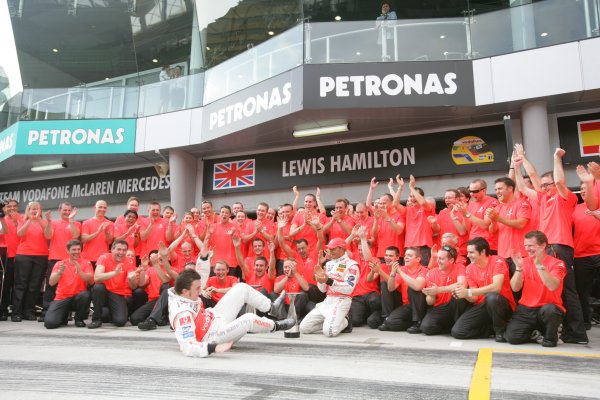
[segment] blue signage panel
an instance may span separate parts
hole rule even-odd
[[[4,131],[0,133],[0,163],[15,154],[18,124],[14,124],[8,128]]]
[[[100,154],[123,153],[135,153],[136,119],[104,119],[100,120],[59,120],[37,121],[19,121],[16,151],[16,155],[67,154]]]

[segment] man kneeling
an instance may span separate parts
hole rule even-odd
[[[174,288],[169,289],[169,318],[182,352],[187,356],[198,357],[205,357],[214,352],[221,352],[229,350],[231,343],[239,340],[248,332],[258,333],[273,332],[277,330],[287,330],[295,325],[295,319],[286,319],[275,321],[249,313],[243,315],[236,319],[242,307],[247,304],[262,312],[267,312],[275,318],[282,318],[285,313],[284,308],[285,291],[273,303],[266,297],[248,285],[240,283],[232,287],[223,297],[215,307],[205,309],[199,297],[201,290],[200,274],[193,270],[184,270],[177,277]]]

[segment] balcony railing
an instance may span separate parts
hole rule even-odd
[[[248,50],[206,71],[162,82],[144,84],[142,80],[123,79],[123,86],[107,86],[105,82],[74,88],[44,89],[26,89],[0,108],[0,129],[20,120],[122,118],[134,118],[198,107],[215,101],[305,63],[315,64],[377,62],[463,60],[487,57],[599,36],[600,0],[548,0],[484,14],[465,12],[464,16],[455,18],[412,20],[362,21],[322,23],[303,23],[256,46],[248,43]]]

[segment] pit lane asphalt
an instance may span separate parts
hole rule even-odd
[[[461,399],[600,399],[600,326],[588,332],[591,340],[589,345],[559,344],[557,348],[547,349],[535,344],[516,346],[496,343],[492,339],[460,341],[445,335],[430,337],[357,328],[350,334],[343,334],[336,338],[326,338],[321,335],[303,335],[298,339],[285,339],[282,333],[247,335],[229,352],[202,359],[187,358],[181,355],[173,334],[167,326],[146,333],[130,326],[118,328],[106,323],[96,331],[70,326],[47,331],[41,323],[27,321],[16,323],[0,321],[0,398],[5,399],[122,399],[132,398],[159,399],[203,398],[218,399]],[[488,366],[478,361],[483,354],[489,354]],[[475,389],[481,383],[484,391]]]

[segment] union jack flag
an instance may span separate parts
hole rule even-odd
[[[229,162],[217,163],[214,166],[213,190],[229,189],[234,188],[251,187],[255,185],[255,159],[248,159]]]

